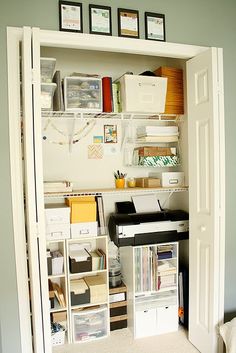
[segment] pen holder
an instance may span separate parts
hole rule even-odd
[[[125,178],[118,178],[120,179],[115,179],[115,187],[118,188],[124,188],[125,186]]]

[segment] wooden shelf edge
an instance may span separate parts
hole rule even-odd
[[[110,309],[116,308],[120,307],[127,306],[127,301],[120,301],[122,302],[118,302],[110,303],[109,305]]]
[[[126,314],[124,315],[117,316],[111,317],[110,318],[110,323],[119,321],[126,320],[128,319],[128,315]]]
[[[75,190],[71,192],[58,192],[44,193],[45,198],[56,197],[70,197],[82,195],[92,195],[111,194],[116,193],[114,194],[125,193],[146,192],[155,192],[159,193],[164,192],[179,192],[188,191],[189,187],[187,186],[178,187],[170,187],[148,188],[140,188],[142,187],[128,188],[119,189],[113,188],[89,189],[85,189]]]

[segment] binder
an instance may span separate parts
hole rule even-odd
[[[63,98],[62,87],[61,74],[59,70],[57,70],[54,75],[53,78],[53,82],[57,84],[57,87],[54,94],[53,101],[53,110],[56,111],[64,111],[64,102]]]
[[[112,112],[113,110],[113,102],[112,95],[113,97],[112,90],[112,81],[111,77],[103,77],[102,79],[102,83],[103,101],[103,112]]]

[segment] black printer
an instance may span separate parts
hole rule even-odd
[[[177,241],[189,238],[189,216],[187,212],[180,210],[168,210],[166,211],[148,213],[138,213],[126,214],[114,213],[110,215],[108,226],[110,238],[118,247],[123,246],[130,246],[150,244]]]

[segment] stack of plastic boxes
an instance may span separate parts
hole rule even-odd
[[[41,109],[46,110],[53,110],[53,97],[55,90],[57,86],[56,83],[53,83],[52,80],[55,68],[56,63],[56,59],[54,58],[42,58],[44,57],[40,58],[41,79]]]

